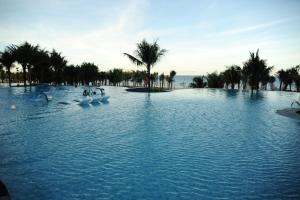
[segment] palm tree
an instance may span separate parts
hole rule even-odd
[[[123,86],[129,86],[129,81],[131,80],[132,76],[133,73],[130,71],[126,71],[124,72],[123,73]]]
[[[146,71],[142,71],[136,70],[138,71],[133,72],[132,79],[133,84],[135,87],[139,85],[140,87],[142,84],[143,80],[145,80],[146,75],[147,77],[147,73]]]
[[[224,86],[224,79],[222,75],[223,74],[218,74],[217,72],[213,72],[213,73],[207,75],[207,83],[209,88],[223,88]]]
[[[0,61],[5,68],[6,68],[8,77],[9,85],[10,88],[11,86],[11,71],[12,65],[14,62],[15,61],[13,57],[13,54],[10,48],[8,48],[10,47],[6,48],[4,52],[0,52]]]
[[[295,83],[296,87],[296,91],[299,92],[300,92],[300,65],[297,66],[293,68],[295,68],[295,74],[293,75],[293,79]]]
[[[107,80],[108,76],[106,72],[102,71],[100,72],[99,73],[99,77],[98,78],[100,82],[101,85],[107,85]]]
[[[109,71],[108,74],[109,83],[113,85],[113,86],[117,86],[122,82],[123,78],[123,70],[121,69],[114,68],[114,69]]]
[[[151,74],[150,77],[150,82],[152,89],[153,87],[155,82],[156,84],[158,79],[158,74],[159,73],[155,72]]]
[[[4,83],[5,76],[5,72],[1,67],[0,70],[0,78],[2,83]]]
[[[144,39],[142,42],[137,44],[137,49],[135,52],[136,56],[133,56],[127,53],[124,53],[132,62],[138,66],[142,65],[146,66],[147,71],[148,87],[148,91],[149,93],[151,89],[150,82],[149,84],[150,79],[151,71],[150,73],[151,67],[152,67],[158,62],[163,55],[165,55],[166,51],[165,49],[161,49],[159,45],[158,46],[157,41],[154,41],[154,43],[149,43]]]
[[[5,75],[5,71],[3,70],[4,66],[0,63],[0,78],[2,83],[4,83]]]
[[[159,74],[159,79],[161,88],[165,87],[164,86],[165,76],[163,72],[160,76]]]
[[[173,88],[173,82],[175,81],[174,78],[176,74],[176,73],[173,69],[170,73],[171,89]]]
[[[79,72],[75,66],[74,65],[70,65],[70,66],[65,67],[64,72],[64,81],[65,81],[69,84],[73,85],[77,85],[78,81],[78,72]]]
[[[286,81],[288,87],[289,85],[289,89],[291,92],[291,88],[293,81],[293,76],[295,72],[296,71],[292,68],[291,68],[287,70],[288,76],[287,80]]]
[[[165,78],[168,84],[168,89],[170,89],[172,80],[170,76],[168,75],[167,74]]]
[[[224,72],[220,73],[220,75],[223,79],[224,83],[226,89],[228,89],[229,86],[231,82],[231,75],[229,70],[225,70]]]
[[[291,90],[291,86],[293,82],[293,76],[292,78],[293,71],[292,69],[288,69],[284,70],[282,69],[277,72],[278,76],[278,77],[280,80],[280,90],[285,91],[286,91],[289,85]]]
[[[291,89],[292,83],[294,82],[296,86],[296,90],[299,91],[300,89],[300,77],[299,70],[300,72],[300,67],[298,64],[298,66],[287,69],[286,70],[282,69],[277,72],[277,75],[280,81],[280,90],[281,90],[285,91],[289,85],[289,87],[290,91]]]
[[[226,84],[227,89],[228,88],[228,84],[232,85],[231,86],[231,89],[234,89],[236,83],[237,85],[238,83],[238,88],[239,90],[240,82],[242,77],[241,73],[241,69],[240,67],[236,65],[231,65],[233,66],[227,67],[227,68],[223,73],[224,80]]]
[[[249,74],[248,68],[247,68],[244,66],[241,71],[241,75],[242,85],[243,90],[245,90],[247,86],[248,82]]]
[[[273,68],[274,67],[267,67],[266,62],[266,61],[260,58],[259,53],[259,48],[256,53],[252,52],[250,52],[250,56],[249,60],[244,63],[244,67],[248,74],[248,81],[251,88],[251,92],[253,92],[253,90],[257,90],[258,92],[259,87],[259,83],[267,79],[266,77],[269,77],[269,74]]]
[[[288,70],[289,72],[289,79],[293,80],[291,81],[294,82],[296,86],[296,90],[298,91],[299,77],[300,79],[299,74],[299,69],[300,67],[298,66],[294,67],[292,67]],[[292,83],[289,83],[290,89],[291,91],[291,87]]]
[[[274,90],[274,83],[276,80],[275,76],[270,76],[268,82],[270,85],[270,89],[273,90]]]
[[[89,63],[83,62],[85,63],[82,63],[80,70],[82,83],[84,84],[88,84],[89,82],[93,82],[97,80],[99,76],[98,66],[93,63]]]
[[[262,80],[260,80],[262,88],[266,90],[267,89],[267,85],[269,81],[271,76],[270,75],[271,71],[273,70],[273,66],[269,67],[267,67],[262,70],[261,74],[261,78],[260,79]]]
[[[63,76],[62,78],[64,68],[65,68],[67,64],[67,60],[61,54],[61,53],[56,52],[56,51],[54,48],[50,54],[50,60],[51,66],[52,66],[55,73],[55,80],[56,84],[58,84],[62,82]]]
[[[25,88],[26,86],[26,69],[28,69],[29,77],[29,82],[31,87],[31,68],[34,62],[34,58],[37,51],[39,51],[39,47],[37,44],[36,46],[32,45],[27,42],[26,42],[18,46],[12,46],[10,49],[12,50],[15,60],[22,65],[23,73],[23,78]]]
[[[33,58],[33,64],[32,75],[39,83],[50,82],[51,80],[51,65],[49,52],[44,49],[39,49],[41,50],[36,51]]]
[[[282,84],[286,82],[288,74],[287,73],[285,70],[282,69],[277,72],[277,76],[280,81],[280,85],[279,89],[281,92],[282,88]]]
[[[193,84],[192,82],[190,86],[194,88],[204,88],[206,86],[206,82],[204,82],[204,76],[197,76],[193,78]]]

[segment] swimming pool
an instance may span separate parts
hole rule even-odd
[[[300,122],[275,114],[276,110],[290,106],[291,100],[298,98],[299,94],[286,92],[262,92],[253,96],[246,92],[229,91],[214,89],[187,89],[164,93],[147,94],[126,92],[124,88],[106,87],[106,91],[111,97],[109,103],[87,107],[80,107],[74,100],[81,97],[81,88],[63,87],[52,89],[53,101],[46,104],[36,100],[37,95],[42,89],[36,88],[31,92],[24,92],[23,88],[0,89],[0,179],[5,182],[13,199],[276,199],[300,199]],[[11,105],[16,105],[16,110],[11,110]]]

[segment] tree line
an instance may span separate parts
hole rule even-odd
[[[147,64],[147,71],[141,70],[131,71],[127,71],[117,68],[107,71],[100,71],[96,64],[88,62],[84,62],[80,65],[76,65],[69,64],[65,57],[54,49],[50,51],[42,48],[38,45],[33,45],[27,42],[25,42],[20,45],[10,45],[5,48],[3,52],[0,52],[0,77],[1,81],[8,80],[9,87],[13,81],[18,83],[22,80],[24,86],[35,84],[48,83],[56,85],[64,83],[72,85],[84,85],[90,82],[95,84],[121,86],[140,86],[159,87],[163,88],[165,87],[172,88],[176,72],[172,71],[167,75],[155,73],[150,73],[150,69],[148,70],[149,66],[152,67],[157,60],[151,60],[152,64]],[[148,43],[144,41],[143,45],[153,45]],[[12,73],[12,68],[16,68],[16,72]],[[20,70],[18,66],[22,66]],[[153,49],[156,51],[160,49]]]
[[[103,85],[126,86],[135,86],[148,87],[150,92],[150,87],[172,88],[176,72],[172,71],[167,75],[155,73],[151,73],[151,68],[164,56],[167,51],[160,48],[156,41],[149,43],[144,40],[137,44],[137,48],[133,55],[124,53],[133,63],[139,66],[145,66],[147,70],[126,71],[117,68],[107,71],[99,71],[98,66],[93,63],[88,62],[84,62],[80,65],[71,65],[61,53],[55,50],[49,51],[40,47],[39,45],[33,45],[27,42],[20,45],[10,45],[5,48],[3,52],[0,52],[0,77],[2,82],[7,79],[10,87],[12,81],[17,82],[22,80],[25,87],[28,81],[30,87],[32,83],[37,84],[43,83],[60,84],[64,83],[74,85],[84,85],[90,82],[99,83]],[[292,84],[294,84],[297,91],[300,92],[300,65],[285,70],[281,69],[275,75],[271,75],[274,66],[267,66],[266,60],[260,58],[258,49],[256,52],[250,52],[250,58],[244,62],[243,67],[236,65],[228,66],[226,70],[220,73],[215,72],[207,74],[206,76],[195,76],[190,86],[196,88],[201,88],[205,87],[214,88],[227,88],[235,89],[235,87],[245,89],[250,86],[251,91],[262,89],[266,89],[269,83],[271,89],[275,89],[274,84],[277,76],[280,82],[279,90],[292,90]],[[12,68],[16,67],[16,73],[11,73]],[[20,72],[17,66],[21,66]]]
[[[269,83],[271,90],[275,89],[274,84],[276,77],[280,80],[280,85],[279,90],[285,91],[289,88],[290,92],[292,89],[292,84],[294,83],[297,92],[300,92],[300,65],[285,70],[283,69],[279,70],[275,75],[270,75],[274,67],[272,66],[267,66],[266,60],[260,58],[259,54],[259,50],[256,52],[250,52],[250,58],[244,63],[242,69],[239,65],[234,65],[227,67],[225,71],[218,73],[217,72],[209,73],[205,76],[197,76],[193,78],[193,83],[191,83],[191,87],[198,88],[202,88],[206,87],[213,88],[227,88],[235,89],[236,86],[239,90],[241,87],[244,91],[248,85],[253,93],[253,90],[266,89]]]

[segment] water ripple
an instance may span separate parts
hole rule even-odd
[[[84,108],[77,105],[73,100],[81,98],[80,88],[61,88],[40,89],[24,92],[15,87],[9,91],[0,89],[0,113],[2,117],[0,121],[0,177],[7,185],[14,199],[221,199],[300,199],[300,161],[298,153],[300,149],[300,126],[296,121],[276,115],[275,111],[285,105],[289,105],[290,100],[296,94],[266,93],[262,92],[259,96],[251,97],[249,93],[209,89],[191,89],[151,95],[125,92],[123,88],[106,87],[107,91],[111,97],[110,103]],[[37,104],[32,101],[41,90],[52,94],[53,100],[46,105]],[[15,104],[17,109],[13,112],[10,108],[10,104]]]

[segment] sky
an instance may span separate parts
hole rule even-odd
[[[157,39],[161,48],[167,49],[167,54],[154,66],[153,71],[168,73],[173,70],[182,75],[199,75],[215,71],[219,72],[234,64],[242,66],[249,57],[249,53],[259,49],[261,58],[266,59],[268,65],[275,67],[274,73],[279,69],[286,68],[300,64],[300,0],[164,0],[37,0],[0,0],[0,51],[4,50],[5,46],[12,44],[18,45],[26,41],[33,44],[38,44],[43,48],[50,50],[55,49],[64,55],[70,64],[80,64],[84,62],[92,62],[98,65],[100,71],[104,71],[114,68],[123,68],[127,70],[143,69],[132,64],[123,54],[124,52],[132,54],[136,48],[136,44],[143,39],[152,42]]]

